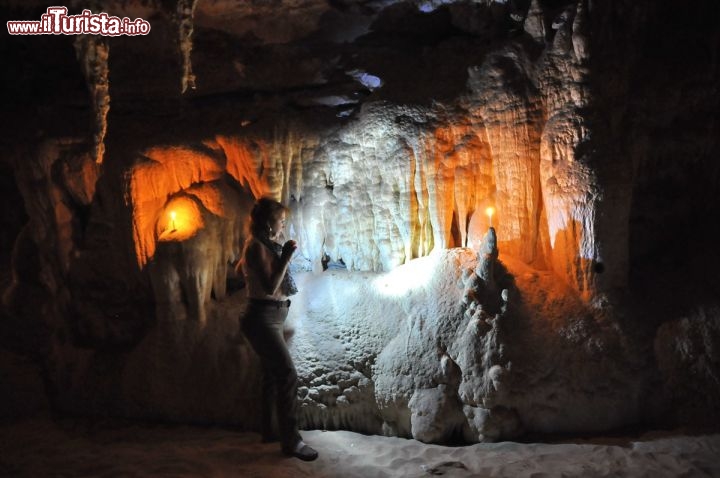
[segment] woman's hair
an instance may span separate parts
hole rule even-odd
[[[268,237],[268,223],[278,218],[282,212],[288,213],[288,208],[279,202],[269,197],[265,196],[257,200],[250,214],[250,230],[253,235],[263,237]]]

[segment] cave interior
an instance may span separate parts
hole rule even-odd
[[[628,427],[718,426],[720,418],[720,257],[717,246],[720,133],[720,32],[708,2],[561,0],[71,0],[69,15],[88,10],[150,22],[147,35],[2,35],[2,137],[0,141],[1,273],[0,358],[6,391],[0,395],[0,419],[12,420],[48,409],[64,415],[225,424],[256,431],[259,394],[257,360],[237,326],[246,302],[242,278],[234,274],[253,200],[268,194],[290,207],[289,234],[300,246],[291,266],[301,288],[288,317],[289,344],[299,373],[300,424],[307,429],[345,430],[418,439],[426,443],[487,442],[556,433],[600,433]],[[38,20],[54,2],[11,0],[0,9],[3,20]]]

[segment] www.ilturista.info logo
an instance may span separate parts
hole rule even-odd
[[[90,34],[108,36],[133,35],[147,35],[150,31],[151,27],[149,22],[140,18],[133,20],[126,17],[122,18],[111,16],[106,13],[94,14],[85,8],[80,15],[67,15],[68,9],[62,6],[48,7],[46,13],[42,15],[40,21],[7,21],[8,32],[12,35],[32,35],[63,34],[67,35],[84,34]]]

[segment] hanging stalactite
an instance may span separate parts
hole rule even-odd
[[[81,65],[91,96],[95,119],[94,143],[95,147],[94,155],[97,163],[102,164],[105,150],[104,140],[107,130],[107,118],[110,107],[109,80],[109,65],[108,61],[109,55],[109,44],[104,37],[92,35],[78,35],[74,43],[77,58]]]
[[[182,64],[181,93],[186,94],[188,88],[192,90],[196,89],[195,76],[192,70],[192,63],[191,59],[192,47],[193,21],[197,0],[179,0],[177,5],[178,39],[178,43],[182,59]]]

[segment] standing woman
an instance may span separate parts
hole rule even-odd
[[[272,413],[274,404],[277,415],[282,453],[307,461],[315,460],[319,453],[303,442],[298,430],[296,421],[297,401],[297,373],[285,342],[283,328],[290,304],[289,296],[296,293],[297,289],[288,271],[289,262],[297,247],[296,241],[288,240],[282,247],[277,241],[283,233],[288,209],[280,203],[268,197],[263,197],[256,202],[251,213],[250,236],[245,243],[241,265],[247,286],[248,306],[241,323],[243,331],[261,361],[263,372],[262,389],[263,393],[261,433],[264,441],[272,441],[276,439],[272,430]]]

